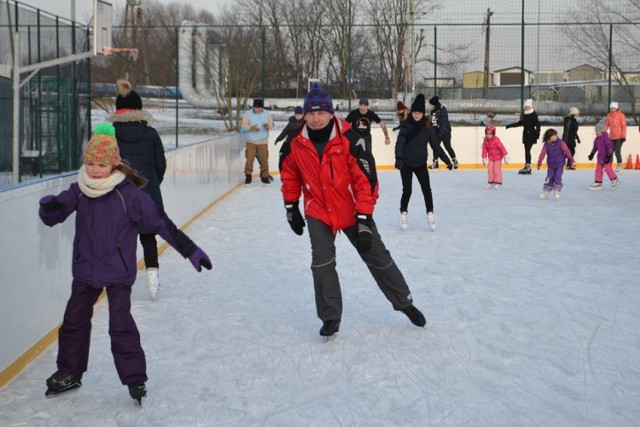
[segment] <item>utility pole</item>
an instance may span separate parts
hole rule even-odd
[[[483,82],[483,99],[487,99],[488,95],[489,71],[490,44],[490,20],[493,13],[490,9],[487,9],[486,19],[485,49],[484,63]]]

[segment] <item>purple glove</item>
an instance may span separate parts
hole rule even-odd
[[[193,254],[190,255],[189,258],[190,261],[194,267],[198,272],[201,272],[201,267],[205,267],[208,271],[212,269],[212,264],[209,258],[205,252],[201,248],[197,247]]]
[[[401,158],[396,158],[395,163],[394,165],[395,169],[401,170],[402,169],[404,164],[404,160]]]
[[[51,195],[47,195],[40,199],[39,203],[41,207],[42,212],[46,214],[50,214],[62,209],[64,209],[64,205],[57,200],[55,196]]]

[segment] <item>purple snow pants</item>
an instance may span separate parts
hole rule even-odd
[[[140,336],[134,320],[130,312],[131,303],[130,298],[132,286],[120,285],[106,287],[109,310],[109,333],[111,340],[111,349],[118,375],[123,385],[147,381],[145,355],[140,342]],[[91,321],[94,305],[102,291],[82,282],[73,280],[72,287],[72,292],[66,308],[62,325],[59,330],[57,366],[59,371],[70,374],[81,374],[87,371],[91,330],[92,326]]]
[[[547,176],[544,183],[543,187],[543,191],[548,192],[552,190],[560,192],[563,186],[562,181],[563,169],[563,165],[559,166],[561,167],[556,168],[552,167],[548,167],[547,172]]]

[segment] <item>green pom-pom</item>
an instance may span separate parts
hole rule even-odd
[[[102,135],[102,134],[110,136],[115,137],[115,129],[113,125],[111,123],[107,122],[100,122],[96,127],[94,131],[94,135]]]

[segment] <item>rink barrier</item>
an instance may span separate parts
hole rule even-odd
[[[75,221],[71,218],[51,228],[43,225],[37,214],[39,199],[45,195],[58,193],[77,180],[77,171],[63,175],[30,181],[13,188],[0,190],[0,221],[3,225],[3,231],[0,235],[0,269],[3,273],[0,288],[0,388],[18,376],[23,369],[57,340],[57,333],[70,292],[72,255]],[[244,182],[244,142],[236,133],[205,142],[167,151],[167,170],[162,185],[163,199],[168,215],[181,229],[185,229],[212,207],[233,193]],[[142,251],[139,247],[138,258],[142,258]]]

